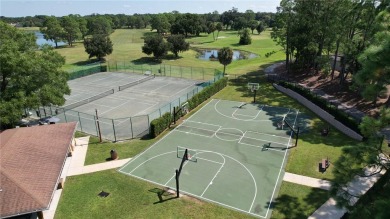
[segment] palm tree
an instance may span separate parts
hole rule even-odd
[[[233,53],[232,49],[228,47],[224,47],[218,51],[218,59],[221,64],[224,65],[223,75],[225,75],[225,70],[227,65],[231,63],[233,58]]]

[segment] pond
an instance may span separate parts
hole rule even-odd
[[[212,50],[198,50],[198,59],[205,60],[209,60],[213,61],[214,60],[218,60],[218,50],[214,49],[210,49]],[[233,61],[238,60],[246,59],[250,59],[258,57],[258,55],[256,54],[251,53],[237,50],[233,50]]]
[[[48,44],[53,47],[55,47],[55,42],[53,41],[44,39],[44,37],[43,33],[42,33],[38,31],[34,31],[34,33],[37,39],[36,42],[39,47],[43,46],[44,44]],[[63,42],[58,42],[57,45],[60,46],[67,45],[67,43]]]

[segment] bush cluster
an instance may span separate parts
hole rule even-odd
[[[359,128],[358,129],[359,123],[355,119],[343,111],[338,109],[337,107],[330,103],[325,99],[312,93],[310,90],[301,86],[298,86],[292,83],[282,81],[278,84],[286,88],[288,88],[298,93],[319,107],[335,117],[335,119],[342,123],[346,126],[358,133],[361,134]]]
[[[159,118],[153,120],[150,125],[150,133],[151,137],[155,138],[156,137],[160,134],[167,128],[169,127],[172,122],[173,118],[171,113],[169,112],[167,112]]]
[[[195,108],[216,93],[225,87],[226,87],[228,80],[228,78],[222,78],[216,82],[210,86],[209,86],[205,88],[201,91],[193,96],[188,102],[189,106],[189,110],[191,110]]]
[[[213,84],[205,88],[201,91],[188,100],[189,107],[189,111],[195,108],[216,93],[225,87],[226,87],[228,80],[228,78],[222,78]],[[163,115],[163,116],[152,121],[150,125],[150,136],[153,138],[157,137],[160,134],[167,128],[168,128],[173,121],[173,116],[172,114],[168,112]],[[175,119],[178,120],[185,113],[181,112],[180,112]],[[177,111],[177,107],[175,110]]]

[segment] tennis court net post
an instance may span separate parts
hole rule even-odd
[[[137,81],[122,85],[119,86],[119,91],[121,91],[128,88],[139,84],[144,82],[155,78],[155,77],[154,73],[153,75],[151,75],[145,78],[141,79]]]

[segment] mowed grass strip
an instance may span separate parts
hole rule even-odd
[[[81,218],[85,219],[91,218],[185,218],[254,218],[254,217],[214,204],[202,201],[186,196],[176,199],[174,195],[170,195],[166,192],[162,195],[163,200],[161,203],[156,192],[161,190],[162,188],[155,185],[120,173],[115,170],[108,170],[99,172],[76,176],[69,177],[67,178],[62,196],[56,211],[55,218],[60,219]],[[111,194],[105,198],[97,197],[102,190]]]

